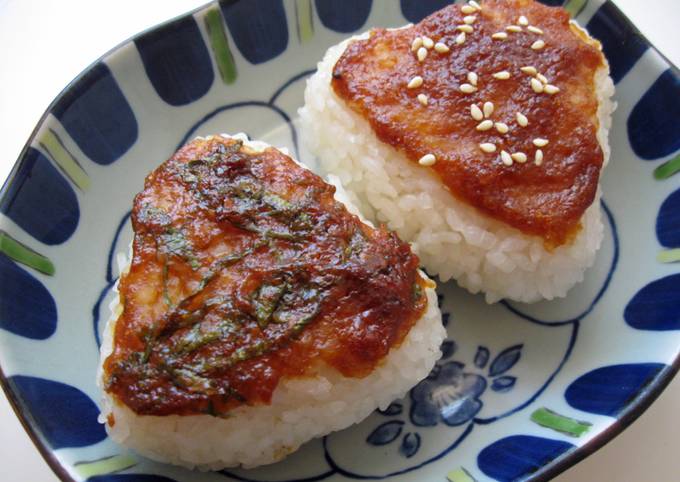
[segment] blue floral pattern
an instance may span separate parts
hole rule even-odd
[[[494,358],[485,374],[466,370],[465,364],[458,361],[445,361],[455,353],[455,342],[447,339],[442,346],[443,356],[426,379],[422,381],[410,391],[410,409],[408,416],[411,423],[416,427],[432,427],[442,423],[451,427],[459,426],[471,422],[483,407],[482,397],[489,384],[494,391],[504,393],[512,389],[517,378],[505,374],[520,360],[522,345],[516,345],[503,350]],[[379,424],[367,437],[366,442],[372,445],[386,445],[398,440],[403,430],[404,422],[399,419]],[[421,443],[421,434],[417,432],[406,432],[401,439],[401,444],[398,451],[404,457],[411,457],[417,453]],[[479,346],[473,362],[477,370],[483,370],[487,367],[490,356],[489,348]],[[378,411],[381,415],[398,417],[403,414],[403,404],[394,402],[387,409]]]
[[[468,422],[478,413],[483,404],[479,398],[486,389],[487,383],[484,378],[476,374],[463,372],[465,365],[459,362],[452,361],[442,365],[437,366],[430,376],[418,384],[410,393],[412,404],[410,415],[411,420],[414,425],[423,427],[436,425],[439,421],[451,426],[456,426]]]

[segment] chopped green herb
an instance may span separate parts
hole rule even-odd
[[[212,381],[199,375],[188,368],[170,368],[169,372],[173,378],[173,382],[177,385],[187,389],[192,392],[208,394],[215,393]]]
[[[299,319],[293,326],[292,332],[294,336],[299,335],[310,322],[314,320],[321,310],[321,305],[319,304],[313,307],[313,311],[307,315]]]
[[[176,256],[184,260],[195,270],[199,269],[201,266],[200,262],[197,260],[191,243],[186,237],[182,230],[170,226],[164,233],[159,236],[160,252]]]
[[[255,308],[255,314],[259,327],[263,328],[267,326],[282,297],[288,288],[287,283],[281,283],[277,284],[263,284],[257,291],[252,301]]]
[[[224,357],[205,359],[189,366],[193,372],[206,373],[229,368],[237,364],[268,353],[275,345],[266,340],[259,340],[249,346],[241,347],[236,350],[228,357]]]
[[[267,230],[261,233],[267,238],[279,239],[283,240],[292,241],[298,241],[302,239],[302,237],[289,232],[280,232],[271,230]]]
[[[163,265],[162,275],[163,293],[163,297],[165,302],[168,307],[171,307],[172,305],[168,290],[168,275],[169,267],[166,259]]]
[[[146,224],[154,224],[162,227],[171,225],[172,219],[170,215],[162,209],[148,204],[146,204],[141,207],[137,216],[139,221]]]
[[[304,287],[294,291],[290,291],[283,296],[279,306],[272,316],[272,321],[282,324],[287,324],[293,327],[293,332],[298,332],[311,321],[313,320],[320,311],[321,305],[321,292],[316,288]]]
[[[236,325],[230,320],[224,319],[219,322],[207,325],[200,323],[195,324],[189,331],[185,333],[175,345],[174,350],[179,354],[185,354],[190,353],[204,346],[224,338],[235,331]]]
[[[221,144],[217,144],[215,151],[208,155],[200,159],[212,165],[218,161],[223,161],[232,162],[237,159],[233,159],[234,155],[239,152],[243,144],[242,140],[237,140],[233,143],[228,145]]]
[[[247,347],[243,347],[236,350],[229,359],[229,367],[239,362],[246,361],[253,358],[260,356],[266,353],[270,348],[271,344],[264,340],[259,340],[252,345]]]
[[[201,306],[196,309],[187,309],[186,307],[190,305],[193,298],[189,297],[181,301],[178,306],[166,315],[168,321],[162,328],[150,341],[154,343],[160,338],[165,338],[169,337],[174,333],[182,328],[191,327],[201,322],[205,318],[206,312],[206,306]]]
[[[292,204],[279,196],[271,192],[265,191],[262,197],[262,200],[276,211],[282,212],[291,210],[295,207]]]
[[[309,231],[313,228],[311,216],[307,213],[302,211],[297,214],[297,215],[293,221],[292,220],[291,227],[296,231]]]
[[[186,166],[190,169],[194,169],[198,167],[203,166],[208,164],[205,160],[201,159],[194,159],[196,160],[191,160],[187,162]]]
[[[145,344],[145,348],[143,353],[141,357],[141,363],[146,364],[149,360],[153,347],[153,343],[156,337],[155,330],[152,328],[148,328],[146,332],[143,337]]]

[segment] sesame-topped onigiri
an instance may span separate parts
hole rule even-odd
[[[452,278],[473,293],[484,292],[489,303],[504,298],[526,302],[563,297],[592,264],[603,237],[600,205],[599,177],[610,156],[606,137],[614,105],[610,99],[614,89],[600,44],[569,18],[565,9],[548,7],[533,0],[488,0],[480,4],[451,5],[415,24],[396,29],[374,29],[330,48],[307,84],[304,108],[300,109],[304,141],[325,171],[336,174],[365,215],[376,222],[385,222],[415,249],[427,271],[445,281]]]

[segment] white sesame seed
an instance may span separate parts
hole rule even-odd
[[[420,93],[422,94],[418,94],[417,99],[421,105],[426,106],[428,105],[428,99],[427,95]]]
[[[544,84],[546,84],[548,83],[548,79],[542,74],[538,73],[536,76],[536,78]]]
[[[479,146],[482,151],[488,153],[492,153],[496,151],[496,147],[495,144],[491,143],[483,143],[479,144]]]
[[[469,72],[467,75],[467,78],[470,84],[471,84],[476,87],[478,79],[478,75],[477,74],[473,72]]]
[[[523,15],[519,17],[518,20],[519,25],[523,26],[527,26],[529,24],[528,20],[526,16]]]
[[[546,93],[552,95],[557,93],[560,89],[554,85],[548,84],[549,85],[545,85],[544,90]]]
[[[530,82],[532,89],[537,93],[542,93],[544,89],[544,87],[542,83],[537,79],[536,78],[532,78]]]
[[[470,0],[469,2],[468,0],[468,5],[472,6],[474,8],[478,11],[481,11],[482,9],[481,5],[477,2],[474,0]]]
[[[526,116],[519,112],[517,112],[516,115],[516,119],[518,123],[521,127],[526,127],[528,124],[528,120]]]
[[[421,157],[418,162],[421,166],[431,166],[436,163],[436,158],[433,154],[429,153]]]
[[[499,133],[504,134],[508,132],[509,130],[509,128],[506,123],[496,122],[494,125],[496,129]]]
[[[483,119],[483,115],[482,111],[476,104],[472,104],[470,107],[470,112],[473,119],[477,121],[481,121]]]
[[[520,68],[520,70],[525,73],[533,76],[537,75],[537,70],[535,67],[531,66],[525,66]]]
[[[412,89],[422,86],[423,82],[423,78],[420,76],[416,76],[411,79],[407,85],[407,88]]]
[[[441,42],[437,42],[434,46],[434,50],[439,53],[447,53],[450,51],[449,47],[445,44]]]
[[[497,32],[491,35],[492,39],[497,40],[503,40],[507,39],[508,36],[507,33],[503,32]]]
[[[416,52],[423,44],[423,40],[422,37],[416,37],[413,41],[411,45],[411,50],[412,52]]]
[[[494,110],[494,105],[492,102],[488,101],[484,103],[483,108],[484,117],[487,118],[492,115],[492,114]]]
[[[462,32],[468,33],[472,33],[474,29],[473,28],[472,26],[468,25],[459,25],[455,28],[458,30]]]
[[[518,152],[511,154],[511,158],[515,161],[519,163],[524,163],[527,161],[527,157],[525,153],[521,152]]]
[[[512,166],[513,162],[512,158],[508,152],[502,149],[501,154],[501,159],[504,165],[508,166]]]
[[[492,121],[487,119],[481,122],[476,126],[476,130],[481,131],[485,131],[490,129],[494,126]]]
[[[522,27],[515,25],[511,25],[506,27],[506,31],[517,33],[522,31]]]
[[[477,11],[477,9],[469,5],[465,5],[461,7],[461,12],[464,14],[469,14],[473,13]]]
[[[434,45],[434,41],[430,38],[426,36],[425,35],[422,39],[424,48],[431,49]]]
[[[533,33],[539,34],[543,34],[544,33],[540,28],[530,25],[527,28],[527,30]]]
[[[465,32],[461,32],[460,35],[459,33],[455,39],[455,43],[458,45],[460,45],[464,43],[466,39],[466,35]]]
[[[541,149],[537,149],[535,153],[534,161],[535,165],[539,166],[542,164],[543,160],[543,153]]]
[[[420,47],[417,52],[417,57],[420,62],[423,62],[427,56],[428,52],[428,50],[424,47]]]
[[[535,50],[539,50],[545,47],[545,42],[542,40],[537,40],[531,45],[531,49]]]
[[[510,78],[510,73],[507,71],[501,71],[493,74],[491,75],[495,78],[501,80],[506,80]]]
[[[549,140],[548,139],[540,138],[536,138],[532,141],[534,145],[538,147],[542,147],[546,146],[549,142]]]
[[[478,89],[472,85],[467,83],[463,83],[465,84],[460,85],[460,91],[467,94],[475,92]]]
[[[463,22],[466,24],[470,25],[474,23],[475,22],[477,17],[474,15],[468,15],[463,18]]]

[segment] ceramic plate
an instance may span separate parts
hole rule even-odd
[[[3,388],[48,463],[63,480],[114,481],[297,481],[376,479],[462,482],[476,480],[546,480],[600,447],[642,412],[670,380],[680,364],[680,190],[680,122],[680,78],[677,71],[637,31],[609,0],[571,0],[565,6],[603,45],[617,88],[617,107],[611,132],[612,159],[603,176],[606,236],[595,265],[566,299],[529,305],[502,302],[492,306],[449,283],[439,286],[440,302],[449,337],[442,347],[444,356],[419,390],[351,428],[311,442],[284,461],[261,469],[200,473],[152,462],[125,451],[108,439],[97,419],[99,397],[95,383],[100,335],[117,270],[114,253],[125,250],[130,240],[129,210],[146,174],[194,135],[243,132],[289,149],[313,167],[315,162],[301,147],[296,119],[307,77],[328,46],[371,26],[394,26],[417,21],[449,2],[440,0],[371,1],[367,0],[226,0],[202,8],[143,33],[106,54],[64,90],[45,113],[4,186],[0,198],[0,356]],[[434,404],[438,415],[425,418],[412,416],[420,404]],[[449,397],[431,397],[434,391],[445,391]]]

